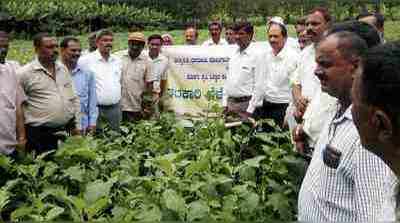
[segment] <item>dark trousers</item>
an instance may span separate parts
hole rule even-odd
[[[120,124],[122,117],[121,109],[119,103],[112,105],[98,105],[99,112],[99,116],[97,122],[97,129],[100,130],[102,129],[104,122],[108,123],[113,131],[119,132],[120,130]]]
[[[144,118],[143,117],[143,116],[141,112],[124,111],[122,113],[122,120],[125,122],[136,122]]]
[[[259,119],[273,119],[278,126],[282,127],[283,125],[284,119],[287,107],[288,107],[288,103],[272,103],[264,100],[263,103],[262,107],[257,107],[254,113],[254,118]]]
[[[55,133],[64,129],[60,128],[53,128],[41,126],[35,126],[25,125],[27,138],[27,142],[26,147],[28,151],[35,151],[39,153],[42,153],[50,150],[54,150],[58,148],[58,140],[62,139],[62,137],[55,134]]]

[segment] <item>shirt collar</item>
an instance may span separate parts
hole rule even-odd
[[[342,122],[346,120],[353,121],[352,112],[351,114],[352,105],[350,105],[341,116],[337,117],[334,118],[333,123],[338,123]]]
[[[37,58],[33,60],[32,64],[32,68],[35,70],[42,70],[48,73],[48,70],[45,68],[43,66],[39,61]],[[63,68],[64,68],[64,66],[61,62],[57,60],[55,63],[55,70],[57,71]]]
[[[246,49],[245,49],[241,52],[239,47],[238,46],[237,53],[238,54],[242,54],[249,55],[251,49],[253,45],[252,42],[250,42]]]
[[[272,47],[271,50],[271,54],[275,56],[275,57],[279,59],[284,59],[286,57],[288,45],[288,41],[287,39],[282,49],[281,50],[276,56],[273,53]]]
[[[94,52],[94,54],[95,58],[100,61],[105,61],[105,60],[100,53],[98,49]],[[111,62],[114,61],[115,58],[114,58],[112,54],[111,53],[107,62]]]

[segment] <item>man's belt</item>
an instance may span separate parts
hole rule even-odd
[[[235,103],[239,103],[246,102],[250,101],[250,100],[252,96],[244,96],[240,97],[228,97],[228,101],[234,102]]]

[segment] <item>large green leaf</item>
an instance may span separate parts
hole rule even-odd
[[[0,189],[0,213],[2,210],[9,202],[10,195],[9,192],[2,189]]]
[[[163,194],[163,200],[167,208],[177,213],[182,216],[183,215],[186,213],[186,207],[185,200],[175,191],[171,189],[167,189]]]
[[[91,182],[87,185],[86,190],[84,194],[84,198],[87,204],[87,205],[91,205],[101,198],[109,196],[110,190],[114,183],[113,181],[104,182],[101,180],[97,180],[93,182]]]
[[[58,206],[54,206],[54,207],[50,209],[47,213],[45,217],[45,221],[51,221],[55,219],[63,213],[64,213],[64,208]]]
[[[210,209],[208,205],[203,201],[199,200],[201,201],[195,201],[189,204],[188,207],[188,212],[187,216],[189,222],[190,221],[200,220],[208,216]]]

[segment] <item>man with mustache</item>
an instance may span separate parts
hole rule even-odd
[[[197,45],[198,33],[196,27],[191,25],[192,26],[187,26],[184,32],[185,41],[185,45]]]
[[[119,132],[120,124],[122,117],[120,104],[121,96],[121,62],[119,58],[111,54],[113,43],[113,33],[109,30],[105,29],[99,31],[96,35],[96,40],[97,50],[82,57],[78,62],[79,67],[85,70],[92,72],[95,76],[97,101],[99,112],[96,126],[97,130],[101,130],[104,124],[104,120],[110,126],[113,131]]]
[[[272,21],[267,28],[267,33],[271,49],[267,51],[264,60],[268,61],[269,65],[264,75],[262,86],[263,86],[263,103],[262,107],[257,108],[255,112],[255,118],[272,118],[278,125],[282,126],[287,106],[291,99],[290,84],[290,79],[293,75],[297,65],[299,53],[287,43],[288,34],[286,26],[282,23]]]
[[[298,123],[302,123],[304,114],[309,103],[320,89],[320,83],[314,74],[315,66],[316,68],[315,55],[315,47],[322,37],[324,32],[329,28],[331,21],[331,17],[327,9],[320,7],[312,9],[308,15],[306,21],[306,30],[308,38],[311,40],[312,44],[303,49],[300,55],[301,60],[299,62],[294,75],[292,89],[294,109],[290,105],[288,120],[292,120],[293,115]],[[312,138],[306,138],[302,126],[294,127],[294,124],[290,124],[291,132],[292,130],[297,150],[306,155],[306,157],[311,157],[312,150],[315,145],[315,140]],[[317,137],[320,132],[313,134]],[[296,123],[294,120],[288,123]]]
[[[297,39],[300,49],[301,50],[302,50],[311,43],[307,36],[306,29],[306,17],[302,17],[296,20],[295,28],[297,36],[298,39]]]
[[[67,37],[62,40],[60,44],[61,52],[61,60],[67,68],[71,74],[74,82],[75,90],[77,95],[80,99],[81,119],[81,133],[84,135],[88,134],[95,133],[98,114],[97,102],[96,87],[96,83],[93,75],[90,71],[84,70],[78,66],[78,60],[81,55],[81,47],[80,43],[78,39],[74,37]]]
[[[325,117],[326,121],[316,144],[314,153],[299,193],[298,206],[298,221],[305,222],[362,222],[395,221],[395,199],[397,191],[397,178],[387,165],[375,155],[366,150],[361,146],[360,139],[352,119],[351,110],[351,99],[350,92],[354,76],[362,72],[362,57],[367,49],[366,41],[355,33],[346,31],[329,31],[326,37],[317,44],[316,55],[316,65],[315,74],[321,82],[322,91],[337,99],[337,105],[333,114]],[[379,37],[376,32],[376,42],[379,42]]]
[[[22,106],[23,101],[26,100],[25,95],[21,87],[18,83],[15,67],[16,63],[11,63],[6,59],[9,46],[9,34],[3,31],[0,31],[0,106],[0,153],[8,155],[17,159],[17,150],[23,150],[26,142],[26,138]]]
[[[121,58],[122,62],[122,74],[121,78],[122,90],[121,106],[123,114],[123,120],[128,122],[137,121],[143,118],[145,114],[145,112],[142,105],[144,92],[149,89],[150,83],[152,81],[151,62],[148,56],[143,51],[145,44],[145,37],[143,33],[138,32],[134,32],[128,34],[128,51],[123,54]],[[161,39],[159,42],[161,48]]]
[[[211,39],[207,40],[202,44],[203,46],[222,45],[226,45],[228,44],[225,39],[221,38],[222,26],[222,25],[220,22],[214,21],[210,23],[208,27],[210,36],[211,36]]]
[[[79,99],[74,92],[73,81],[69,72],[65,66],[57,61],[58,55],[58,45],[56,38],[46,33],[39,33],[33,39],[33,43],[37,57],[36,59],[19,69],[17,73],[22,87],[25,92],[27,99],[23,105],[27,138],[27,150],[35,150],[40,153],[48,150],[57,149],[59,137],[55,133],[61,130],[71,130],[72,134],[79,134],[80,124],[80,104]]]
[[[254,29],[252,24],[248,22],[238,22],[234,28],[236,35],[236,41],[238,48],[234,53],[229,61],[227,78],[224,84],[224,92],[222,102],[224,109],[224,114],[227,115],[232,114],[240,117],[241,120],[247,120],[252,115],[260,100],[262,93],[259,89],[264,89],[258,86],[261,82],[263,67],[264,64],[261,60],[261,55],[255,48],[254,44],[252,44],[252,40],[254,32]]]
[[[225,28],[225,39],[228,44],[231,45],[236,43],[234,28],[233,24],[229,25],[228,24]]]

